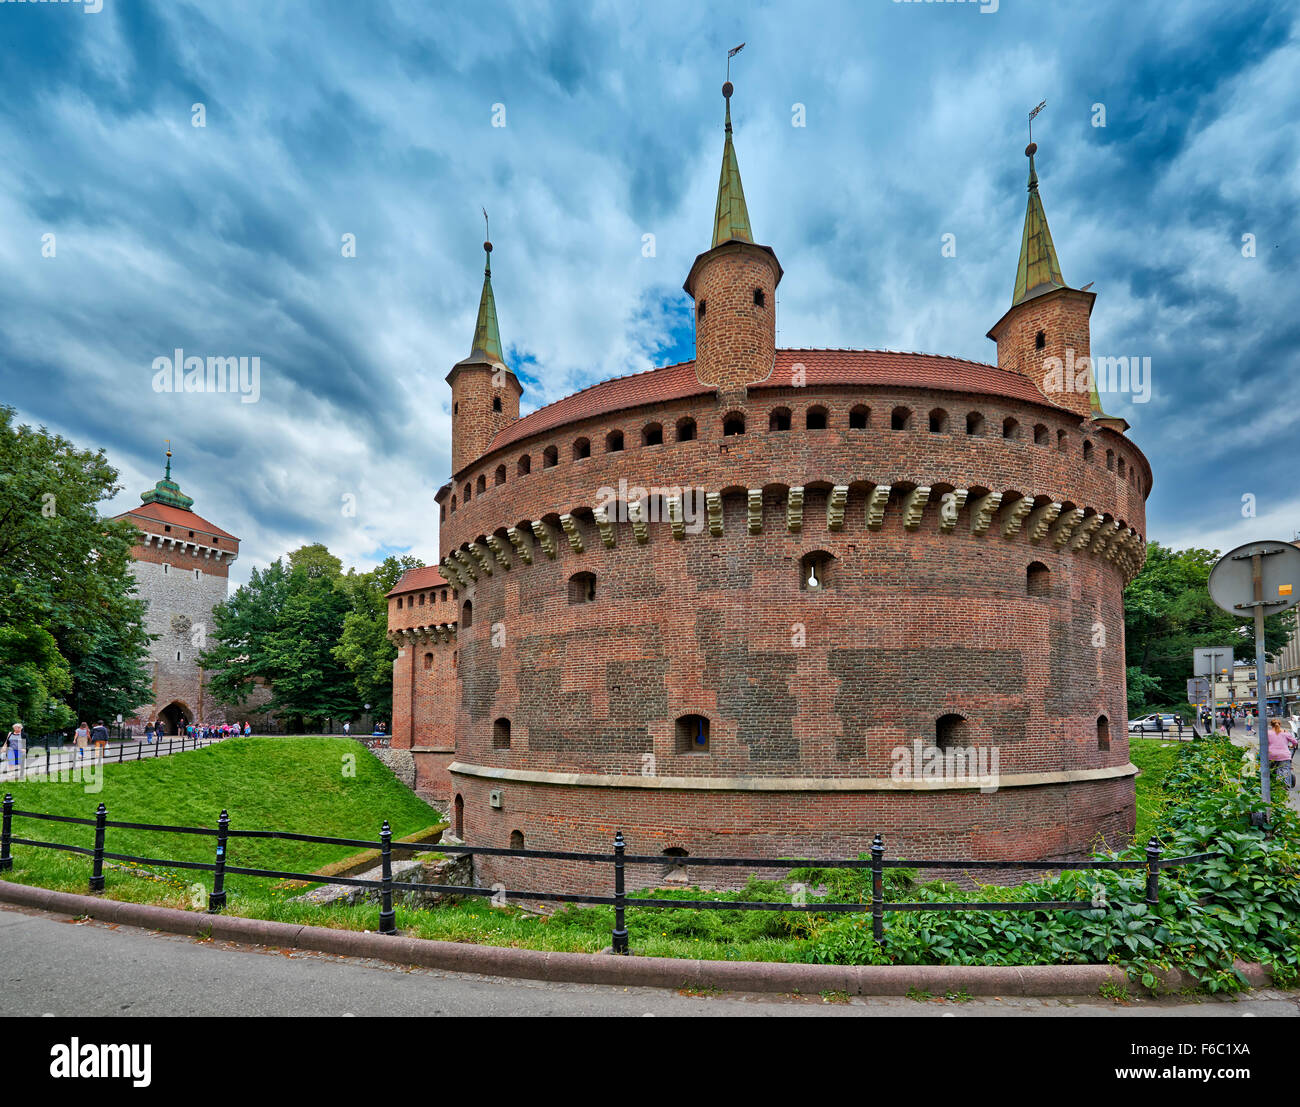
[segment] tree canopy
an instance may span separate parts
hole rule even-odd
[[[1199,647],[1232,645],[1235,659],[1254,661],[1254,634],[1249,621],[1228,614],[1214,604],[1208,592],[1209,573],[1220,556],[1218,551],[1199,549],[1177,551],[1151,541],[1143,567],[1124,592],[1126,643],[1130,710],[1186,703],[1186,681],[1192,674],[1192,651]],[[1265,618],[1265,648],[1269,657],[1274,659],[1289,640],[1295,622],[1286,615],[1279,614]]]
[[[83,451],[58,435],[14,423],[14,409],[0,406],[0,668],[0,722],[20,721],[34,733],[61,728],[75,717],[91,719],[129,713],[149,699],[148,636],[144,628],[145,601],[138,597],[129,554],[138,534],[130,522],[101,519],[98,505],[119,492],[118,475],[101,451]]]

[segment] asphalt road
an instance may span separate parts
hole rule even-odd
[[[1240,1001],[1171,999],[1134,1001],[1124,1007],[1099,998],[931,1000],[927,1002],[898,997],[855,997],[839,1003],[822,997],[732,994],[684,995],[668,990],[542,983],[404,968],[380,962],[218,943],[11,908],[0,909],[0,992],[5,1016],[478,1016],[903,1016],[964,1017],[973,1016],[1300,1016],[1300,995],[1269,990]]]

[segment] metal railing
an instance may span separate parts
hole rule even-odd
[[[378,890],[380,896],[379,933],[397,933],[393,893],[437,891],[442,894],[609,906],[615,910],[611,941],[613,953],[629,953],[626,908],[770,911],[820,913],[871,913],[874,939],[883,942],[885,913],[916,911],[1076,911],[1108,909],[1105,902],[1047,900],[1009,901],[886,901],[884,893],[884,869],[1065,871],[1070,870],[1146,870],[1146,904],[1158,906],[1160,870],[1224,856],[1214,851],[1165,859],[1154,836],[1147,843],[1144,860],[1039,861],[966,859],[885,859],[883,837],[875,834],[868,859],[824,859],[701,857],[681,858],[683,865],[759,869],[870,869],[871,899],[859,902],[692,900],[631,897],[626,894],[626,866],[662,866],[674,857],[627,854],[622,832],[615,833],[610,853],[538,850],[446,844],[393,842],[390,824],[384,819],[378,841],[276,831],[231,829],[228,811],[222,810],[215,827],[184,827],[108,820],[106,806],[100,802],[93,820],[15,809],[12,795],[5,794],[0,815],[0,873],[13,869],[13,845],[68,852],[91,857],[90,892],[105,890],[104,860],[213,872],[213,889],[208,898],[208,913],[219,913],[226,905],[225,877],[229,874]],[[401,882],[392,879],[392,857],[394,850],[573,861],[612,865],[612,895],[601,895]],[[380,880],[232,866],[226,853],[231,838],[282,840],[380,850]],[[214,862],[206,863],[107,852],[106,837],[110,828],[214,837]],[[94,827],[93,848],[13,836],[12,821],[18,817]]]
[[[227,740],[223,737],[197,738],[181,735],[158,739],[151,743],[142,740],[125,740],[101,746],[96,744],[84,747],[66,746],[28,746],[17,766],[7,759],[0,766],[0,780],[20,780],[30,776],[48,776],[70,771],[89,762],[93,764],[118,764],[204,748]]]

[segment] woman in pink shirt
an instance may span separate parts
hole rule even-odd
[[[1280,768],[1282,778],[1288,788],[1294,788],[1294,776],[1291,762],[1296,739],[1284,729],[1279,718],[1270,719],[1268,747],[1270,766]]]

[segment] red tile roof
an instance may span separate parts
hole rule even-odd
[[[117,517],[132,516],[142,517],[190,530],[201,531],[211,535],[228,538],[239,541],[239,539],[190,511],[157,502],[141,503]]]
[[[387,595],[391,596],[421,589],[435,588],[448,585],[448,583],[435,566],[427,566],[409,570],[401,577]]]
[[[939,355],[885,351],[833,349],[777,350],[775,369],[769,381],[751,387],[755,389],[789,387],[790,371],[795,364],[805,365],[807,387],[836,385],[920,387],[1001,396],[1055,406],[1030,380],[1019,374],[985,364]],[[634,407],[712,393],[715,388],[698,382],[693,360],[605,381],[570,395],[529,414],[499,431],[487,452],[573,422]]]

